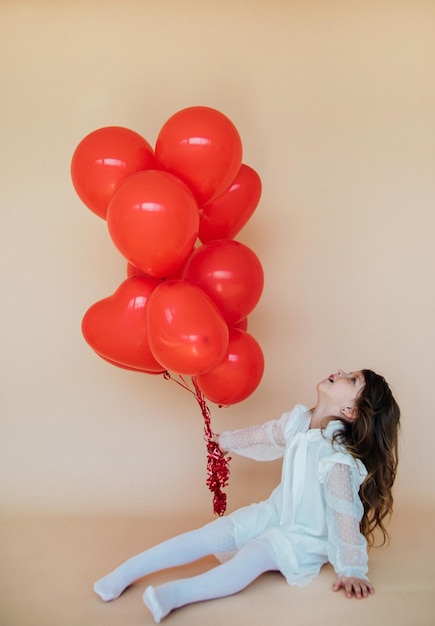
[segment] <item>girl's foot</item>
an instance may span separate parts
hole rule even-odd
[[[166,611],[159,601],[158,597],[158,593],[156,589],[152,586],[148,586],[145,591],[143,595],[143,600],[145,604],[153,615],[154,619],[156,623],[160,623],[161,619],[165,617],[170,611],[170,609]]]
[[[117,575],[116,569],[115,571],[98,580],[94,585],[94,590],[101,599],[105,601],[111,601],[119,597],[126,588],[127,586],[119,575]]]

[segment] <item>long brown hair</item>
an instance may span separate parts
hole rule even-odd
[[[382,537],[380,545],[387,543],[389,538],[385,523],[389,521],[393,508],[393,499],[392,488],[396,476],[398,460],[398,434],[400,423],[400,409],[385,379],[371,370],[362,370],[366,384],[356,399],[357,419],[344,423],[344,428],[335,434],[335,438],[344,445],[350,454],[364,463],[368,473],[360,488],[360,495],[365,512],[361,521],[361,531],[371,546],[375,545],[375,529],[380,530]]]

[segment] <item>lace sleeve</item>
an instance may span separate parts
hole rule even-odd
[[[326,516],[328,528],[328,557],[336,572],[340,576],[350,576],[367,579],[367,542],[361,533],[359,524],[363,514],[363,508],[359,495],[360,477],[357,467],[342,463],[333,463],[325,477],[326,511]]]
[[[222,433],[219,438],[219,445],[222,450],[234,452],[242,456],[261,461],[274,460],[283,457],[286,443],[285,438],[285,428],[290,414],[285,414],[278,420],[273,420],[258,426],[251,426],[244,429],[229,431]]]

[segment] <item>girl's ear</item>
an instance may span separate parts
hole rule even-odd
[[[357,417],[357,411],[355,407],[351,407],[347,406],[341,409],[341,411],[343,416],[346,420],[351,421],[355,420]]]

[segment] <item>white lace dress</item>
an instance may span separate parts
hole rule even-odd
[[[279,569],[289,584],[305,585],[317,575],[322,565],[329,561],[338,575],[351,576],[367,579],[367,549],[366,540],[360,532],[359,525],[363,512],[363,507],[359,497],[359,488],[367,473],[364,465],[353,457],[337,444],[332,444],[331,435],[343,426],[339,420],[330,422],[324,430],[309,429],[310,414],[306,406],[297,405],[292,411],[284,414],[277,420],[239,430],[222,433],[219,440],[221,448],[256,460],[273,460],[283,457],[281,482],[266,501],[244,507],[228,515],[234,526],[234,538],[238,549],[253,538],[266,545]]]

